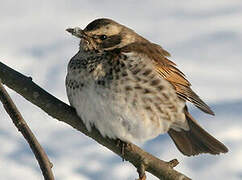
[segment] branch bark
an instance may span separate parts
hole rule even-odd
[[[2,84],[0,78],[0,99],[2,102],[5,109],[11,118],[14,124],[17,128],[22,134],[27,141],[31,148],[38,162],[45,180],[54,180],[54,177],[51,169],[52,165],[49,160],[44,150],[39,143],[30,129],[20,113],[11,98]]]
[[[2,79],[3,83],[21,95],[26,99],[32,103],[39,107],[48,114],[54,118],[60,121],[64,122],[68,124],[79,131],[92,138],[96,141],[109,149],[118,155],[131,163],[138,169],[144,164],[145,166],[145,170],[149,172],[160,179],[169,180],[187,180],[191,179],[179,172],[173,169],[175,163],[167,162],[163,161],[142,150],[142,149],[133,144],[129,143],[129,145],[125,146],[124,153],[124,157],[122,156],[122,152],[119,150],[123,147],[117,145],[116,141],[112,139],[102,137],[98,130],[94,128],[89,133],[82,121],[77,115],[74,109],[50,94],[41,88],[33,82],[31,77],[27,77],[0,62],[0,78]]]

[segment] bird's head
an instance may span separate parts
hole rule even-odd
[[[110,19],[106,19],[104,18],[102,19],[97,19],[88,24],[84,30],[78,27],[74,28],[68,28],[67,31],[71,33],[73,35],[81,39],[81,41],[84,41],[89,49],[94,49],[100,51],[106,51],[113,50],[117,48],[121,48],[142,39],[141,37],[132,30]]]

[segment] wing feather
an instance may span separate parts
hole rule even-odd
[[[141,43],[137,42],[129,45],[121,49],[122,52],[126,52],[135,51],[139,53],[142,53],[148,56],[152,61],[155,67],[157,72],[165,79],[171,83],[175,89],[179,97],[192,103],[197,107],[204,112],[209,114],[214,115],[214,113],[208,105],[191,89],[191,85],[189,81],[187,80],[185,76],[176,66],[177,65],[166,57],[170,57],[170,54],[160,46],[156,44],[150,42],[146,40],[146,41]]]

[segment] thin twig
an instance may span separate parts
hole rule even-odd
[[[2,84],[0,78],[0,99],[2,102],[5,109],[11,118],[13,122],[17,128],[22,134],[27,141],[33,152],[37,160],[42,171],[43,177],[44,175],[45,180],[54,180],[54,177],[51,169],[52,165],[49,160],[48,157],[43,149],[37,140],[25,121],[15,105],[11,98]]]
[[[9,87],[40,108],[52,117],[57,119],[68,124],[79,131],[92,138],[101,144],[120,156],[122,155],[120,150],[121,146],[117,147],[117,141],[110,139],[102,137],[98,130],[94,128],[89,133],[82,121],[77,115],[74,109],[50,94],[41,88],[33,82],[31,78],[25,76],[0,62],[0,77],[4,83]],[[124,159],[130,162],[137,168],[139,168],[142,162],[142,160],[146,162],[146,170],[152,174],[160,179],[167,180],[189,180],[189,178],[181,173],[173,169],[168,162],[163,161],[159,159],[144,151],[135,145],[129,142],[129,145],[125,147],[125,154]]]

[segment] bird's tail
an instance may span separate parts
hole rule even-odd
[[[228,152],[228,151],[227,147],[212,136],[207,132],[200,126],[198,124],[195,119],[191,116],[187,110],[185,110],[186,119],[188,123],[189,127],[189,131],[183,130],[177,131],[173,129],[169,129],[168,133],[174,142],[177,148],[185,155],[189,156],[193,155],[197,155],[201,153],[206,153],[215,154],[224,153]]]

